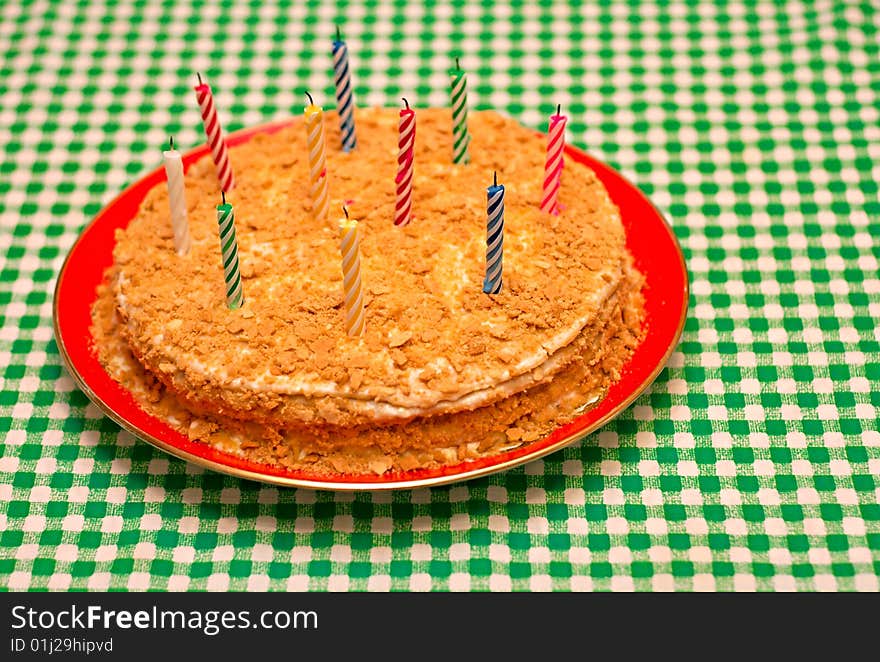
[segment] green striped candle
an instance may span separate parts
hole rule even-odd
[[[453,163],[460,164],[466,164],[470,162],[468,148],[470,140],[467,124],[467,77],[460,67],[458,58],[456,58],[456,68],[450,70],[451,84],[451,96],[453,131]]]
[[[234,222],[234,213],[232,205],[227,203],[223,192],[222,196],[223,200],[221,204],[217,206],[217,216],[226,291],[227,306],[231,309],[239,308],[244,304],[242,285],[239,265],[238,250]]]

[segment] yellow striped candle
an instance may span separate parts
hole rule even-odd
[[[360,336],[364,335],[365,319],[363,291],[361,283],[359,249],[358,221],[349,218],[347,209],[343,208],[345,212],[345,218],[339,220],[340,242],[340,249],[342,257],[343,287],[344,293],[345,327],[348,336]]]
[[[310,197],[314,216],[316,220],[322,221],[327,219],[329,211],[329,195],[327,179],[323,119],[323,112],[321,108],[315,105],[311,96],[307,93],[310,103],[304,110],[307,133],[307,142],[309,154],[310,180]]]

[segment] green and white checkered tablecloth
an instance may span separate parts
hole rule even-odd
[[[878,245],[880,234],[880,7],[873,1],[737,2],[494,3],[312,2],[9,0],[0,6],[0,424],[0,586],[11,589],[330,590],[877,590],[880,573],[880,386]],[[81,228],[128,183],[157,165],[169,133],[186,148],[204,140],[191,86],[195,70],[208,75],[228,130],[300,113],[305,87],[332,106],[330,40],[337,23],[350,45],[357,103],[393,105],[405,94],[422,106],[447,104],[447,70],[455,54],[469,73],[472,106],[500,109],[539,129],[558,102],[571,116],[569,139],[627,174],[665,212],[683,246],[692,278],[691,310],[680,346],[653,387],[615,421],[575,446],[513,471],[449,487],[392,493],[337,494],[268,487],[215,474],[178,461],[121,431],[77,390],[61,364],[51,327],[52,288],[62,260]]]

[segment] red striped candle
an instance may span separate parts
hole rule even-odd
[[[565,144],[565,127],[567,120],[566,116],[561,115],[561,107],[557,105],[557,114],[550,116],[546,162],[542,198],[540,207],[543,212],[547,213],[558,214],[559,210],[557,201],[561,182],[561,177],[563,166],[563,155]]]
[[[397,227],[406,225],[412,220],[412,193],[414,146],[416,122],[415,113],[409,106],[408,102],[404,97],[405,109],[400,110],[399,120],[398,161],[398,168],[395,180],[397,194],[394,223]]]
[[[234,178],[228,155],[228,147],[217,114],[210,86],[202,81],[198,74],[199,84],[194,88],[200,108],[205,131],[216,169],[221,191],[229,191],[235,186]]]

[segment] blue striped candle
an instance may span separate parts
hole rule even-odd
[[[348,152],[356,147],[356,138],[353,111],[354,107],[347,45],[342,41],[338,27],[332,48],[334,72],[336,88],[337,110],[340,122],[342,149]]]
[[[497,172],[493,177],[493,185],[487,188],[487,246],[486,273],[483,285],[483,292],[489,294],[497,294],[501,292],[502,284],[502,270],[504,219],[504,203],[505,187],[497,184]]]

